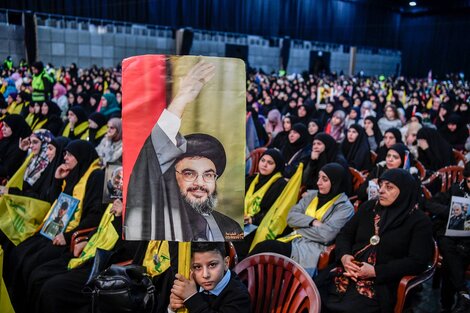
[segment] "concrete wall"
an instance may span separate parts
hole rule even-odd
[[[106,67],[114,67],[126,57],[147,54],[175,54],[175,42],[171,29],[151,29],[144,26],[124,26],[114,25],[98,26],[91,24],[68,21],[45,20],[38,27],[38,59],[56,65],[67,65],[74,62],[81,67],[88,67],[94,64]],[[275,39],[270,40],[257,36],[223,33],[195,31],[191,51],[192,55],[219,56],[225,56],[226,44],[244,45],[248,47],[248,62],[250,66],[262,69],[266,72],[278,71],[280,66],[279,60],[281,40]],[[341,45],[317,43],[297,40],[292,40],[288,68],[288,73],[308,71],[310,63],[310,50],[331,52],[330,65],[331,71],[348,73],[349,61],[349,48],[345,48]],[[391,75],[395,73],[397,64],[401,64],[401,55],[398,51],[358,48],[356,59],[355,72],[364,71],[366,75]],[[24,31],[21,26],[2,24],[0,21],[0,59],[10,54],[16,62],[25,57],[24,46]]]

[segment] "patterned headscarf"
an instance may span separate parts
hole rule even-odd
[[[47,157],[47,151],[48,145],[54,137],[50,131],[45,129],[41,129],[33,132],[32,136],[37,137],[41,142],[41,147],[38,155],[33,156],[30,161],[25,171],[24,176],[24,181],[31,185],[32,185],[38,180],[42,173],[47,167],[50,161]]]

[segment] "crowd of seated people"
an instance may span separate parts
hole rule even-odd
[[[245,225],[259,226],[302,163],[301,187],[293,193],[300,199],[285,216],[286,231],[277,238],[261,242],[249,251],[256,229],[242,243],[236,243],[240,258],[260,252],[278,252],[294,259],[318,280],[325,312],[352,312],[360,308],[372,312],[392,312],[400,277],[422,273],[432,259],[433,239],[437,241],[443,257],[442,307],[450,312],[458,294],[454,312],[463,312],[470,308],[470,297],[465,285],[465,269],[470,259],[470,242],[445,235],[445,222],[459,210],[450,210],[452,196],[469,197],[470,169],[462,170],[465,180],[457,182],[449,191],[441,191],[439,183],[425,184],[441,168],[455,164],[454,151],[464,152],[470,145],[468,134],[470,90],[468,82],[451,75],[442,80],[362,77],[298,75],[287,76],[267,75],[260,72],[249,72],[247,78],[247,121],[253,125],[247,132],[247,145],[251,151],[262,146],[269,149],[259,158],[258,172],[246,179]],[[121,218],[105,218],[121,215],[120,201],[106,207],[101,203],[103,187],[103,168],[107,163],[120,161],[122,152],[121,101],[121,69],[79,69],[75,64],[57,69],[39,62],[3,70],[0,103],[0,194],[28,197],[54,204],[62,191],[82,199],[75,222],[51,241],[35,234],[19,243],[13,243],[9,234],[0,233],[0,242],[5,253],[4,275],[16,312],[88,312],[92,299],[80,291],[92,267],[95,251],[84,243],[77,251],[69,252],[70,236],[74,231],[107,223],[111,224],[118,236],[106,244],[108,248],[117,252],[113,262],[129,259],[145,264],[145,250],[156,243],[127,244],[121,240]],[[317,264],[321,253],[332,243],[336,244],[336,257],[325,271],[318,274]],[[172,297],[161,302],[175,310],[186,302],[172,293]],[[166,276],[163,284],[159,273],[154,273],[157,290],[173,286]],[[360,172],[365,181],[357,188],[353,188],[352,168]],[[431,190],[433,197],[425,200],[421,191],[424,184]],[[90,254],[88,259],[80,261],[81,249]],[[174,288],[188,283],[179,276]],[[424,167],[424,175],[418,175],[416,165]],[[26,293],[31,301],[22,301]],[[160,303],[155,310],[163,309]],[[353,206],[355,200],[362,204]]]

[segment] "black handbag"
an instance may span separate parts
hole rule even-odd
[[[133,312],[151,312],[154,305],[154,292],[155,288],[150,277],[146,273],[146,268],[142,266],[134,265],[121,266],[117,265],[112,265],[100,274],[91,282],[89,286],[92,292],[92,312],[108,313]]]

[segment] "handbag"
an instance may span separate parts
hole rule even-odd
[[[110,267],[98,275],[89,285],[92,291],[92,312],[108,313],[133,312],[151,312],[154,305],[154,292],[155,288],[150,277],[147,275],[145,267],[137,265],[128,265],[124,266],[112,265]]]

